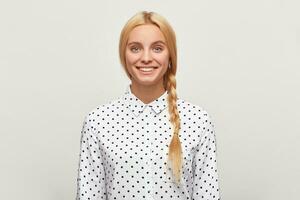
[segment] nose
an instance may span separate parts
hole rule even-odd
[[[145,63],[151,62],[152,58],[151,52],[149,50],[145,50],[142,55],[141,60],[144,64]]]

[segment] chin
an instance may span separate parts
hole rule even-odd
[[[140,85],[149,86],[155,85],[159,83],[160,81],[156,79],[151,79],[147,78],[149,79],[134,79],[134,83],[135,82]]]

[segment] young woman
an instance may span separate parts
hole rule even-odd
[[[218,180],[216,154],[216,140],[213,123],[209,114],[201,107],[177,97],[176,88],[177,51],[175,33],[166,19],[156,13],[143,11],[136,14],[125,25],[121,33],[119,47],[119,54],[121,63],[131,83],[127,85],[124,93],[119,98],[98,106],[87,114],[83,124],[80,150],[80,158],[77,182],[77,199],[84,200],[154,200],[162,199],[193,200],[220,200]]]

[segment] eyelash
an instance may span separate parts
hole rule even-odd
[[[163,49],[162,47],[157,47],[153,49],[160,49],[161,52]],[[131,47],[130,50],[133,51],[133,49],[138,49],[138,47]]]

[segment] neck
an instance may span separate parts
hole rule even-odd
[[[166,91],[164,88],[163,84],[155,85],[143,85],[132,82],[130,88],[132,93],[144,103],[147,104],[153,101],[159,97]]]

